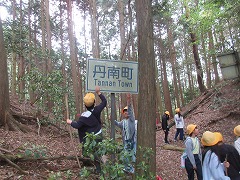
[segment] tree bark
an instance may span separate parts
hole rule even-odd
[[[12,70],[11,68],[12,72],[11,91],[13,95],[16,95],[16,87],[17,89],[16,85],[17,81],[16,83],[16,77],[17,79],[16,75],[17,71],[16,73],[16,51],[14,48],[12,51]],[[13,0],[12,3],[12,8],[13,22],[17,21],[16,20],[16,0]],[[12,36],[13,42],[15,45],[16,41],[16,36],[14,31],[12,31]],[[14,23],[12,29],[15,29],[16,27],[16,26]]]
[[[203,74],[202,67],[199,56],[198,51],[197,39],[196,34],[192,33],[190,33],[190,35],[192,43],[192,50],[193,54],[196,67],[197,73],[197,79],[199,87],[200,92],[203,93],[206,91],[206,88],[203,81]]]
[[[180,107],[180,102],[178,86],[177,79],[177,75],[176,70],[177,72],[176,59],[176,52],[174,44],[173,35],[171,27],[172,23],[172,19],[170,17],[169,20],[167,23],[167,31],[168,37],[169,49],[170,61],[172,65],[172,73],[173,77],[174,91],[175,99],[177,104],[174,106],[179,107]]]
[[[77,73],[77,63],[75,51],[74,35],[73,31],[72,14],[72,2],[71,0],[67,0],[67,9],[68,17],[67,15],[68,20],[68,24],[69,30],[68,28],[68,33],[70,44],[70,52],[71,64],[71,68],[73,84],[73,89],[75,97],[75,102],[76,112],[79,113],[80,113],[80,109],[79,92],[78,93],[79,89]]]
[[[23,54],[24,49],[23,46],[24,46],[22,42],[20,40],[19,49],[20,47],[19,60],[18,73],[19,89],[19,96],[21,101],[25,100],[25,92],[24,94],[25,86],[25,80],[23,78],[25,74],[25,64],[26,64],[24,55]],[[22,3],[23,3],[22,0],[20,0],[20,24],[19,22],[20,26],[20,37],[24,36],[22,35],[23,31],[22,32],[23,20]]]
[[[168,79],[167,75],[166,64],[165,51],[163,43],[161,36],[160,34],[159,39],[159,46],[161,54],[161,58],[162,62],[161,60],[162,72],[163,80],[162,82],[163,90],[164,100],[165,108],[164,112],[166,110],[170,112],[170,116],[173,116],[171,100],[169,88]]]
[[[196,34],[193,32],[193,28],[191,26],[189,32],[190,36],[192,45],[192,50],[194,58],[197,74],[197,80],[200,92],[203,93],[206,91],[206,88],[203,81],[203,75],[202,66],[200,60],[198,51],[197,38]],[[186,1],[184,1],[185,13],[186,19],[189,19],[190,15],[190,10]]]
[[[211,29],[208,33],[209,39],[209,48],[210,56],[212,60],[212,64],[214,72],[215,78],[215,84],[219,83],[220,81],[218,72],[217,65],[216,55],[214,43],[212,30]]]
[[[209,59],[207,56],[205,45],[205,37],[202,33],[201,35],[201,39],[202,49],[202,53],[205,64],[205,70],[207,78],[206,82],[207,86],[207,88],[211,88],[211,75],[209,63],[210,60]]]
[[[154,45],[153,40],[153,33],[152,6],[152,1],[146,0],[140,0],[136,2],[137,29],[138,37],[138,45],[139,81],[139,94],[138,99],[139,103],[138,110],[138,133],[138,137],[137,160],[137,164],[143,160],[143,152],[141,152],[139,146],[151,148],[154,154],[149,158],[150,171],[155,174],[156,170],[156,136],[155,132],[156,124],[155,118],[156,102],[155,98],[156,96],[155,69]],[[136,169],[136,174],[140,175],[144,173],[140,169]],[[147,136],[149,138],[143,138]]]
[[[52,68],[51,53],[51,47],[52,49],[51,40],[51,35],[52,37],[51,33],[50,22],[49,3],[49,0],[45,0],[46,8],[45,12],[46,14],[46,30],[47,34],[46,32],[47,38],[47,55],[46,70],[47,74],[50,74],[52,72]],[[47,106],[50,112],[51,110],[52,112],[53,105],[54,107],[54,103],[51,98],[51,97],[48,92],[47,97]]]

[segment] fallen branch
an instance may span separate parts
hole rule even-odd
[[[46,161],[63,160],[76,160],[76,156],[63,156],[47,157],[34,158],[32,157],[21,157],[10,155],[8,155],[0,154],[0,163],[2,160],[2,162],[6,161],[5,157],[6,158],[13,162],[29,162],[42,161]],[[88,166],[92,166],[92,164],[93,164],[91,159],[87,158],[83,158],[79,156],[77,156],[78,160],[82,162],[84,164],[82,165]]]
[[[232,115],[238,115],[239,117],[240,113],[236,111],[232,111],[230,112],[229,112],[223,116],[219,117],[221,118],[214,119],[209,121],[208,125],[214,124],[219,121],[223,120],[228,117]]]
[[[0,151],[3,151],[10,154],[13,154],[11,151],[0,147]]]
[[[4,154],[0,153],[0,157],[1,157],[11,166],[19,170],[21,174],[26,174],[24,175],[28,174],[28,172],[23,170],[17,165],[7,158]]]
[[[167,145],[162,146],[163,149],[167,150],[171,150],[183,152],[185,149],[185,148],[175,146],[166,144]]]
[[[199,105],[200,104],[204,101],[212,96],[215,91],[216,90],[214,90],[207,92],[204,96],[203,94],[203,98],[198,101],[195,101],[194,105],[192,106],[187,110],[182,113],[183,118],[184,117],[197,108]],[[175,125],[175,121],[174,121],[169,124],[169,128],[170,128]]]

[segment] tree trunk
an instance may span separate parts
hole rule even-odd
[[[3,31],[2,26],[2,22],[0,18],[0,78],[1,76],[0,83],[0,126],[5,126],[3,127],[7,130],[25,130],[24,125],[22,125],[16,121],[15,120],[12,116],[10,110],[10,106],[9,87],[7,61],[6,51],[4,45]]]
[[[211,75],[209,63],[210,60],[209,59],[207,56],[205,44],[205,38],[203,34],[201,34],[202,53],[205,64],[205,70],[207,78],[206,82],[207,86],[207,88],[211,88]]]
[[[214,43],[213,38],[212,30],[210,30],[209,32],[208,30],[209,44],[209,50],[212,61],[213,68],[215,77],[215,84],[219,83],[219,81],[220,81],[218,72],[217,68],[217,64],[216,55]]]
[[[155,70],[156,82],[156,93],[157,97],[156,100],[156,112],[158,115],[162,113],[161,111],[163,108],[162,100],[161,91],[161,87],[159,79],[159,74],[160,74],[161,77],[161,74],[159,72],[158,74],[157,62],[156,60],[155,64],[156,62],[155,66]],[[157,118],[159,118],[158,116]]]
[[[199,56],[198,51],[197,39],[196,34],[192,33],[190,33],[191,40],[193,44],[192,45],[192,51],[194,56],[195,66],[196,64],[197,75],[197,79],[199,87],[200,92],[203,93],[206,91],[206,88],[203,81],[203,74],[202,67]]]
[[[67,15],[68,21],[68,33],[70,44],[70,49],[71,65],[72,75],[73,85],[73,89],[75,97],[75,102],[76,112],[79,113],[80,113],[80,103],[78,93],[79,95],[79,90],[77,74],[77,63],[75,53],[75,44],[73,31],[72,14],[72,2],[71,0],[67,0],[67,9],[68,17]]]
[[[181,101],[181,106],[184,106],[185,104],[184,98],[183,95],[182,82],[180,76],[180,71],[177,71],[177,77],[178,83],[179,93]],[[179,67],[179,65],[176,66]]]
[[[206,91],[206,88],[203,81],[203,73],[201,64],[198,51],[197,38],[196,34],[194,33],[192,28],[190,27],[189,33],[190,35],[192,46],[192,50],[194,58],[197,74],[197,80],[200,92],[202,93]],[[184,1],[184,5],[186,13],[185,15],[187,20],[188,18],[189,20],[190,14],[190,10],[186,2],[187,1]]]
[[[52,68],[51,53],[51,33],[50,22],[49,5],[49,0],[45,0],[46,8],[45,12],[46,14],[46,27],[47,43],[47,55],[46,70],[47,74],[50,74],[52,72]],[[48,92],[47,97],[47,106],[50,112],[51,110],[52,112],[53,105],[54,107],[54,103],[51,98],[51,97]]]
[[[16,77],[17,79],[16,74],[16,51],[14,48],[12,51],[12,76],[11,91],[13,95],[16,95]],[[13,22],[17,21],[16,20],[16,0],[13,0],[12,3],[12,8]],[[13,42],[15,45],[16,41],[16,36],[14,32],[15,31],[12,31],[12,36]],[[16,27],[16,26],[14,23],[12,29],[15,29]]]
[[[92,47],[93,57],[96,58],[100,58],[100,54],[99,41],[99,35],[98,30],[99,32],[98,23],[98,18],[96,4],[96,0],[90,0],[90,7],[91,23],[91,31]]]
[[[20,95],[19,93],[20,100],[25,100],[25,92],[24,94],[25,86],[25,80],[23,80],[23,78],[25,74],[25,59],[23,55],[23,44],[20,40],[19,49],[20,47],[19,60],[18,74],[19,82],[19,91]],[[22,33],[23,19],[22,4],[22,0],[20,0],[20,24],[19,22],[20,26],[20,36],[21,38],[23,31]]]
[[[121,48],[120,56],[120,60],[126,60],[126,43],[125,32],[124,13],[124,6],[125,8],[123,0],[118,0],[118,5],[119,21],[120,37],[121,45],[120,50]],[[127,103],[126,100],[126,96],[125,94],[121,94],[121,97],[122,107],[125,107]]]
[[[173,116],[171,100],[169,88],[167,73],[166,66],[165,51],[161,36],[160,34],[159,41],[159,46],[161,54],[161,58],[162,62],[161,60],[162,72],[163,80],[162,82],[163,90],[164,100],[165,108],[164,112],[166,110],[170,112],[170,116]]]
[[[7,128],[8,130],[8,123],[9,119],[7,118],[7,114],[8,116],[10,110],[9,93],[8,75],[7,68],[7,62],[6,51],[5,51],[3,35],[2,22],[0,18],[0,77],[1,75],[0,84],[0,97],[1,95],[0,102],[0,126],[4,126],[6,130]]]
[[[28,63],[27,70],[29,74],[30,72],[32,67],[31,64],[34,63],[32,59],[33,59],[32,54],[32,32],[31,23],[32,25],[31,16],[32,10],[31,6],[32,4],[31,2],[33,1],[29,1],[28,4],[28,25],[29,27],[28,32],[29,30],[28,35],[28,42],[30,50],[28,56],[28,58],[30,62]],[[32,89],[31,89],[29,85],[28,92],[30,98],[30,102],[34,97],[34,93]],[[29,81],[31,85],[32,83],[31,79],[30,81]]]
[[[42,72],[46,72],[46,61],[45,56],[46,56],[45,52],[46,46],[46,42],[45,38],[46,40],[45,36],[46,37],[45,33],[46,35],[45,30],[45,9],[44,0],[41,0],[41,23],[42,39],[42,58],[43,56],[42,62],[43,60],[42,65]]]
[[[188,47],[186,40],[186,33],[184,29],[184,55],[186,63],[186,71],[188,82],[188,87],[189,91],[188,89],[190,95],[189,98],[189,100],[192,100],[193,98],[193,89],[192,78],[191,80],[192,76],[192,73],[191,62],[189,62],[188,55],[189,54],[188,51],[187,47]]]
[[[177,104],[174,106],[180,107],[180,103],[179,96],[177,80],[177,75],[176,70],[177,72],[176,59],[176,53],[174,43],[172,31],[171,27],[172,23],[172,19],[170,18],[167,24],[167,31],[168,37],[169,49],[170,61],[172,65],[172,73],[173,77],[174,91],[175,99]]]
[[[137,164],[143,160],[143,153],[138,146],[152,148],[153,152],[152,156],[148,158],[150,167],[149,171],[155,174],[156,170],[156,137],[155,130],[156,126],[155,117],[156,104],[155,97],[156,94],[155,71],[154,72],[155,66],[154,48],[153,37],[153,31],[152,10],[151,6],[152,1],[146,0],[140,0],[136,2],[136,9],[138,41],[138,47],[139,79],[139,94],[138,99],[139,103],[138,125],[138,137],[137,160]],[[136,174],[140,175],[144,173],[141,169],[136,169]]]
[[[66,69],[65,56],[64,46],[63,31],[64,33],[63,28],[63,11],[62,0],[60,0],[60,4],[59,8],[60,14],[60,38],[61,52],[62,68],[63,82],[62,87],[65,88],[67,87],[67,81],[66,72],[65,67]],[[67,113],[65,105],[65,94],[62,98],[63,105],[62,106],[62,111],[64,119],[70,118],[68,116],[67,118]]]

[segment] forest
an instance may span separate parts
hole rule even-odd
[[[175,108],[181,108],[188,123],[194,120],[204,127],[212,127],[218,120],[215,115],[205,122],[203,117],[198,117],[198,113],[205,113],[206,118],[210,113],[206,109],[211,108],[227,114],[223,118],[233,118],[232,124],[228,124],[230,129],[239,122],[238,106],[233,102],[239,100],[239,80],[225,80],[219,58],[224,54],[234,54],[239,64],[240,34],[240,0],[140,0],[136,1],[126,0],[40,0],[0,0],[0,137],[0,162],[1,168],[0,178],[7,179],[16,177],[28,179],[70,179],[79,178],[79,167],[84,175],[88,174],[86,168],[91,163],[91,159],[81,157],[77,133],[69,129],[65,122],[67,118],[74,119],[85,110],[83,98],[86,93],[87,61],[90,58],[113,61],[129,61],[138,63],[138,91],[131,96],[135,116],[138,121],[138,137],[137,164],[145,163],[144,168],[136,168],[134,179],[147,179],[158,173],[166,179],[176,179],[169,176],[165,176],[163,167],[159,167],[159,152],[158,145],[162,147],[163,131],[156,131],[156,125],[161,124],[161,116],[167,110],[173,119]],[[127,105],[127,98],[126,93],[115,93],[103,92],[107,100],[107,105],[101,115],[105,138],[110,138],[112,131],[111,127],[113,119],[122,119],[122,109]],[[116,179],[124,174],[115,173],[122,167],[114,166],[106,170],[109,177],[116,175]],[[220,108],[228,105],[232,105],[227,113]],[[7,165],[12,167],[10,174],[4,174]],[[121,134],[117,129],[116,134],[116,140],[121,139]],[[233,96],[221,98],[225,91]],[[39,170],[30,169],[35,162]],[[226,130],[223,125],[216,130],[221,131]],[[226,132],[225,136],[232,140],[232,136]],[[50,167],[43,168],[45,160]],[[239,65],[236,70],[239,78],[240,71]],[[109,140],[106,146],[110,146],[114,143]],[[108,81],[101,81],[99,86],[103,85]],[[90,179],[100,178],[93,175]],[[96,104],[100,103],[100,99],[96,99]],[[141,152],[141,147],[148,148]],[[122,84],[126,87],[133,84]],[[30,156],[36,153],[38,157]]]

